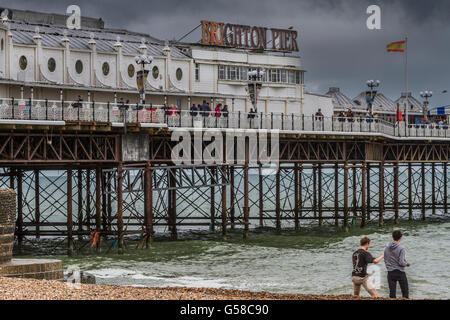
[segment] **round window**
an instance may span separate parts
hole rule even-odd
[[[27,67],[27,58],[25,56],[21,56],[19,60],[19,65],[21,70],[25,70]]]
[[[176,77],[179,82],[182,78],[183,73],[182,72],[181,68],[178,68],[176,71]]]
[[[157,79],[159,75],[159,70],[157,66],[154,66],[152,70],[152,75],[154,79]]]
[[[56,62],[54,58],[49,58],[48,63],[48,68],[50,72],[54,72],[56,68]]]
[[[104,62],[102,66],[103,75],[106,76],[109,74],[110,68],[108,63],[106,62]]]
[[[81,60],[77,60],[75,64],[75,68],[77,73],[80,74],[83,72],[83,64]]]
[[[128,67],[128,75],[131,79],[134,76],[135,72],[135,68],[133,64],[130,64]]]

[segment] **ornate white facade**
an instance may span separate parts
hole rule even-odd
[[[147,35],[121,30],[87,28],[79,30],[69,30],[62,26],[27,23],[3,18],[0,28],[0,98],[22,98],[76,100],[79,95],[86,101],[113,102],[121,98],[136,104],[139,100],[136,82],[136,73],[141,67],[134,62],[135,55],[146,54],[153,56],[146,85],[146,102],[154,105],[175,104],[184,109],[194,103],[198,104],[205,100],[213,104],[220,103],[228,105],[230,111],[248,112],[252,106],[247,90],[249,82],[247,74],[248,70],[258,68],[267,70],[258,99],[258,112],[279,112],[299,114],[303,113],[305,97],[302,65],[299,56],[272,52],[259,53],[229,48],[204,46],[195,44],[168,44]],[[229,72],[230,77],[222,75],[225,69]],[[241,76],[234,76],[237,69]],[[309,105],[308,110],[315,107]]]

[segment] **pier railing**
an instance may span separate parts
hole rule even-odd
[[[425,137],[450,138],[450,131],[448,125],[430,124],[410,124],[406,126],[404,122],[393,123],[375,118],[360,118],[335,116],[329,117],[310,115],[275,113],[219,112],[211,111],[207,112],[199,111],[164,109],[162,105],[146,105],[97,102],[93,101],[87,102],[56,100],[28,100],[9,98],[0,99],[0,120],[22,120],[80,122],[134,123],[164,125],[180,128],[257,129],[310,132],[356,134],[382,134],[395,137]]]

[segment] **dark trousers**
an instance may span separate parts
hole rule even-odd
[[[396,292],[397,282],[399,282],[403,298],[409,298],[409,294],[408,281],[406,275],[406,273],[399,270],[395,270],[393,271],[388,271],[388,276],[387,276],[390,294],[390,298],[396,298]]]

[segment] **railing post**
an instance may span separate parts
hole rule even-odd
[[[92,110],[93,116],[93,122],[95,122],[95,102],[93,99],[92,104],[92,109],[93,111]]]
[[[304,131],[304,114],[302,114],[302,131]]]
[[[332,115],[331,120],[332,132],[334,132],[334,118]]]
[[[33,119],[32,118],[32,100],[30,96],[29,101],[29,106],[30,104],[29,111],[29,120]]]
[[[284,130],[284,115],[282,112],[281,117],[281,130]]]
[[[139,108],[139,104],[137,103],[136,103],[136,123],[138,123]]]
[[[15,101],[14,97],[11,98],[12,102],[11,101],[12,105],[12,119],[14,119],[14,107]]]
[[[271,129],[273,129],[273,112],[271,112]]]
[[[77,109],[77,113],[78,121],[80,121],[80,114],[81,104],[79,104]]]
[[[107,122],[110,122],[110,103],[108,100],[107,105]]]
[[[292,120],[292,130],[294,130],[294,114],[293,113],[291,114]]]
[[[315,122],[314,115],[312,115],[312,131],[315,131]]]
[[[241,113],[241,111],[238,111],[238,128],[240,128]]]
[[[62,99],[61,102],[61,111],[62,121],[64,121],[64,99]]]
[[[48,100],[46,97],[45,102],[45,119],[48,120]]]

